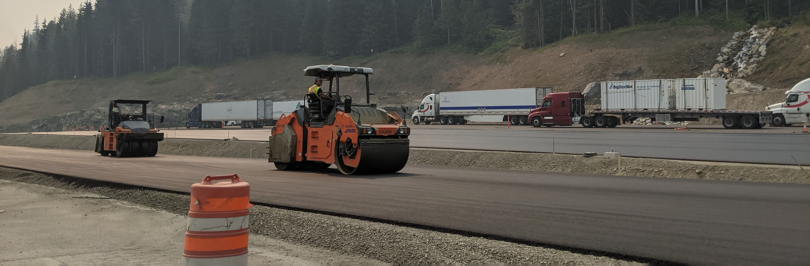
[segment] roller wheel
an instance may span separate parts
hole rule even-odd
[[[335,164],[340,172],[347,175],[364,174],[380,174],[393,173],[403,169],[408,160],[409,152],[409,142],[390,142],[385,139],[368,139],[361,140],[353,157],[346,155],[340,151],[341,145],[335,145],[335,151],[336,157]],[[355,161],[357,165],[354,167],[347,165],[351,161]]]
[[[607,126],[607,127],[611,128],[615,128],[618,124],[618,118],[614,117],[608,117]]]
[[[418,125],[420,122],[419,117],[413,117],[413,119],[412,120],[414,125]]]
[[[449,124],[448,123],[448,117],[446,116],[442,116],[440,119],[440,124],[445,125]]]
[[[526,116],[520,116],[518,120],[520,125],[527,125],[528,123],[528,117]]]
[[[448,124],[453,125],[455,125],[459,123],[458,117],[454,116],[451,116],[447,118],[448,122]]]
[[[772,119],[772,125],[775,127],[781,127],[786,125],[784,116],[780,115],[774,115]]]
[[[594,120],[594,126],[598,128],[603,128],[607,127],[608,122],[608,118],[604,116],[596,116]]]
[[[728,117],[723,117],[722,122],[723,126],[728,129],[733,129],[738,127],[739,123],[739,119],[738,117],[730,116],[726,116]]]
[[[293,170],[297,170],[298,168],[298,163],[285,163],[275,162],[274,164],[278,171],[279,170],[283,170],[281,171],[288,170],[286,171]]]
[[[581,123],[583,127],[588,128],[592,128],[594,125],[594,119],[591,117],[585,116],[587,117],[582,117],[580,123]]]
[[[124,157],[126,156],[125,151],[128,150],[129,144],[128,142],[120,142],[116,147],[115,152],[115,156],[119,158]]]
[[[533,117],[531,121],[532,126],[535,127],[541,127],[542,125],[542,119],[541,121],[540,117]]]
[[[518,117],[516,116],[510,116],[509,119],[509,123],[512,125],[519,125],[520,122]]]
[[[741,118],[740,123],[741,126],[746,129],[754,129],[758,128],[759,124],[759,121],[755,117],[750,115],[746,115]]]
[[[158,142],[156,141],[150,141],[149,144],[149,148],[147,153],[146,156],[151,157],[157,156],[156,155],[158,151]]]

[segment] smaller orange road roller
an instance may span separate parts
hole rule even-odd
[[[96,135],[96,139],[95,152],[99,153],[103,156],[107,156],[113,154],[117,157],[146,156],[152,157],[156,155],[158,150],[158,141],[164,140],[164,134],[157,131],[154,126],[152,121],[148,121],[147,108],[148,100],[111,100],[109,106],[107,120],[104,126],[99,130],[100,134]],[[165,117],[161,116],[159,121],[162,123]]]

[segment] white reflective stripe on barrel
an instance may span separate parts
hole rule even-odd
[[[243,255],[220,258],[185,258],[185,266],[227,266],[248,265],[248,253]]]
[[[249,214],[244,216],[224,218],[188,218],[187,223],[187,231],[200,231],[204,232],[219,231],[225,231],[238,230],[246,228],[249,228]]]

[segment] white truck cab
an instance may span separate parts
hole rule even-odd
[[[434,99],[436,100],[437,94],[429,94],[422,100],[419,107],[412,113],[412,119],[417,125],[420,120],[426,124],[430,124],[431,120],[424,119],[430,117],[435,117],[437,112],[437,107],[438,109],[437,103]]]
[[[789,126],[793,124],[809,123],[810,115],[810,79],[805,79],[797,84],[790,90],[786,91],[786,101],[768,106],[767,110],[772,111],[773,115],[772,126]]]

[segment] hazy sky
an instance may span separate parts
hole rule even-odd
[[[0,47],[6,47],[15,42],[16,39],[17,44],[21,43],[23,33],[25,29],[31,30],[34,26],[34,20],[39,15],[40,23],[44,17],[50,20],[54,19],[58,16],[62,9],[66,9],[70,4],[74,9],[78,9],[79,5],[88,0],[0,0]]]

